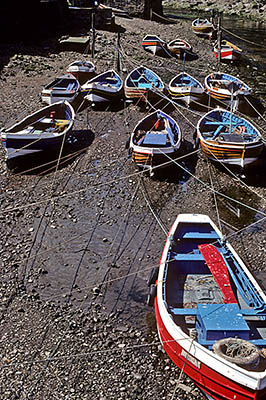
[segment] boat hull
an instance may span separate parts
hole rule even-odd
[[[73,93],[72,91],[71,93],[65,92],[60,92],[45,90],[42,91],[41,98],[42,102],[47,104],[50,105],[51,105],[60,101],[68,101],[69,103],[73,103],[78,94],[78,92]]]
[[[167,53],[167,45],[166,43],[155,36],[149,36],[149,35],[145,37],[142,42],[142,46],[144,50],[154,55],[159,55],[159,56],[163,55]]]
[[[86,95],[83,97],[87,100],[93,103],[111,102],[117,99],[121,98],[122,93],[122,89],[118,90],[118,91],[112,88],[106,88],[106,91],[103,86],[95,83],[96,84],[93,83],[86,88]]]
[[[238,166],[244,168],[256,162],[260,155],[263,149],[263,143],[252,144],[248,145],[225,145],[221,143],[213,142],[200,139],[200,143],[201,147],[206,156],[212,160],[212,161],[221,162],[225,164]]]
[[[129,88],[125,88],[125,96],[127,99],[134,100],[139,100],[145,102],[149,101],[147,100],[152,100],[156,99],[159,95],[163,93],[163,90],[157,90],[159,89],[154,90],[148,89],[144,89],[128,87]]]
[[[198,88],[192,88],[190,85],[189,87],[171,88],[169,88],[169,93],[173,100],[180,100],[184,102],[188,105],[189,105],[194,102],[199,102],[204,92],[204,89]]]
[[[155,167],[160,168],[169,167],[170,162],[169,157],[174,160],[178,155],[178,149],[170,149],[167,151],[163,150],[153,149],[149,150],[145,148],[141,148],[140,146],[134,146],[132,153],[132,159],[139,168],[146,169],[150,169]]]
[[[103,103],[112,102],[118,99],[122,98],[123,88],[123,82],[119,75],[113,70],[110,70],[103,73],[88,81],[83,85],[81,87],[81,92],[85,99],[90,102],[95,103]]]
[[[6,159],[9,160],[21,157],[30,155],[35,153],[48,152],[51,148],[54,152],[57,148],[58,150],[62,144],[63,140],[63,135],[55,138],[44,139],[46,138],[40,139],[36,136],[36,137],[27,138],[26,136],[22,137],[13,135],[13,137],[9,137],[6,139],[1,139],[6,152]]]
[[[221,59],[224,60],[235,61],[240,60],[240,59],[242,56],[242,54],[234,49],[224,50],[222,48],[221,53]],[[218,57],[219,52],[215,48],[214,53],[217,59]]]
[[[149,69],[145,67],[141,66],[131,72],[127,77],[125,81],[124,92],[125,90],[125,97],[130,100],[134,100],[144,102],[151,100],[157,99],[164,91],[164,84],[159,76]]]
[[[166,353],[176,366],[192,379],[197,386],[212,400],[261,400],[265,399],[266,393],[265,389],[258,391],[256,391],[243,387],[236,382],[225,377],[218,372],[209,367],[181,346],[182,339],[176,340],[169,332],[161,317],[158,305],[157,298],[155,298],[155,310],[157,327],[162,345]]]

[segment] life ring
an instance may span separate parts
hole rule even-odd
[[[147,299],[147,305],[151,307],[154,305],[154,301],[157,294],[157,286],[153,284],[151,284],[149,288],[149,291]]]
[[[258,368],[260,361],[260,352],[258,348],[254,344],[242,339],[236,338],[226,338],[215,342],[212,348],[215,353],[220,356],[226,360],[235,364],[245,369],[254,371]]]
[[[158,266],[151,269],[150,274],[147,280],[147,284],[150,288],[151,284],[155,284],[157,279],[158,279],[159,266],[158,268]]]

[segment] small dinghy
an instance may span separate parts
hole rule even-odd
[[[153,167],[162,167],[169,166],[169,158],[175,158],[180,150],[182,138],[180,127],[174,119],[162,111],[157,109],[156,111],[143,118],[137,125],[131,135],[129,147],[129,151],[132,155],[132,159],[138,167],[149,170],[153,174]]]
[[[80,92],[80,85],[77,79],[71,74],[66,74],[59,77],[54,80],[46,86],[43,89],[41,93],[41,98],[42,102],[49,104],[49,105],[59,101],[67,100],[71,104]]]
[[[90,61],[86,61],[78,60],[73,62],[68,66],[66,71],[74,76],[79,82],[83,82],[91,78],[95,75],[95,65]]]
[[[123,93],[123,82],[120,76],[113,70],[110,70],[98,75],[90,80],[88,80],[85,84],[81,86],[81,90],[82,94],[86,100],[92,103],[103,103],[116,101],[116,100],[121,98]]]
[[[73,108],[67,101],[61,101],[45,107],[30,115],[9,128],[1,130],[1,140],[6,152],[6,159],[8,160],[16,158],[21,158],[28,155],[39,152],[48,152],[56,150],[60,147],[65,136],[71,132],[74,121],[75,115]]]
[[[206,18],[198,18],[192,21],[192,31],[197,35],[203,37],[211,38],[215,29],[213,23],[211,22]]]
[[[184,55],[185,52],[190,53],[192,52],[192,46],[186,41],[182,39],[178,38],[171,41],[167,44],[167,48],[170,54],[174,57],[182,59]]]
[[[224,238],[222,234],[208,216],[196,214],[179,214],[169,233],[162,254],[159,267],[153,270],[148,281],[149,287],[148,304],[155,303],[155,310],[158,334],[164,350],[181,371],[188,375],[205,394],[208,399],[213,400],[229,399],[262,400],[266,398],[266,361],[264,357],[266,344],[266,296],[244,263],[233,248]]]
[[[213,72],[205,78],[205,85],[207,93],[214,99],[227,104],[233,104],[233,110],[237,109],[239,103],[244,101],[244,98],[252,93],[252,89],[240,79],[226,73],[217,72]]]
[[[168,54],[167,53],[167,43],[159,38],[158,36],[154,35],[147,35],[143,38],[142,42],[142,46],[144,50],[153,54],[154,55],[159,55],[159,56]]]
[[[180,100],[184,102],[189,106],[193,102],[199,102],[205,90],[202,84],[196,79],[187,73],[184,72],[179,74],[172,79],[169,84],[169,94],[173,100]]]
[[[253,126],[249,121],[242,117],[237,116],[228,111],[217,108],[204,115],[199,121],[197,125],[197,137],[204,153],[212,160],[231,165],[239,166],[243,169],[247,166],[256,162],[262,151],[264,146],[261,135],[258,129]]]
[[[164,84],[160,77],[154,72],[148,68],[144,67],[145,66],[140,66],[133,70],[127,77],[125,81],[125,95],[127,99],[147,101],[147,99],[151,99],[155,98],[163,93],[164,89]]]

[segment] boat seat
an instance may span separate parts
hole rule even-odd
[[[180,254],[181,253],[174,255],[173,258],[178,261],[204,261],[204,258],[202,254],[200,253],[196,253]]]
[[[169,311],[170,310],[172,314],[177,315],[189,315],[196,316],[198,311],[197,308],[179,308],[169,307]]]
[[[214,231],[212,232],[187,232],[181,237],[184,239],[219,239],[219,238],[218,234]]]
[[[243,315],[244,316],[251,316],[264,317],[260,319],[266,320],[265,319],[266,313],[266,310],[260,311],[253,308],[249,309],[240,309],[239,313]]]
[[[146,88],[144,89],[148,88],[146,89],[151,88],[152,88],[155,86],[151,83],[147,83],[149,82],[145,83],[139,83],[138,86],[140,88]]]

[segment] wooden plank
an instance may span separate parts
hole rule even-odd
[[[233,303],[238,303],[233,291],[230,281],[229,272],[226,264],[222,256],[219,252],[216,247],[210,244],[203,244],[198,246],[206,262],[206,263],[223,294],[224,298],[224,304]]]

